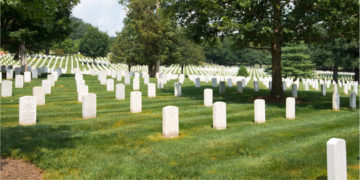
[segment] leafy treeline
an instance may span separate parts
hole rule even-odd
[[[55,42],[60,42],[67,38],[71,32],[71,20],[70,18],[72,9],[80,0],[64,0],[60,1],[56,0],[33,0],[29,1],[19,0],[1,0],[1,48],[17,54],[14,59],[21,59],[23,65],[27,64],[25,53],[30,51],[37,52],[44,51],[49,52],[51,45]]]

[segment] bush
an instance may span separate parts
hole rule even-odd
[[[245,77],[249,76],[249,75],[245,66],[240,66],[238,72],[238,74],[236,75],[241,76],[245,76]]]

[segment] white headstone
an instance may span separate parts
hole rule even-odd
[[[146,84],[146,86],[149,82],[149,75],[148,74],[144,74],[143,76],[144,80],[144,84]]]
[[[182,96],[182,91],[181,84],[179,82],[175,82],[177,83],[174,83],[174,95],[175,97],[179,97]]]
[[[237,81],[237,91],[238,93],[242,93],[243,92],[243,88],[242,83],[241,81]]]
[[[107,79],[107,91],[114,91],[114,80],[112,79]]]
[[[293,97],[297,98],[298,94],[297,96],[297,84],[292,84],[292,97]]]
[[[259,88],[258,81],[253,81],[254,85],[254,91],[257,92],[259,91]]]
[[[211,89],[204,89],[204,105],[205,107],[209,107],[213,105],[213,90]]]
[[[140,85],[139,80],[140,82],[139,77],[135,77],[133,80],[133,90],[139,90],[140,89]]]
[[[31,82],[31,72],[27,71],[28,72],[24,72],[24,82]]]
[[[116,72],[116,77],[117,81],[121,81],[122,79],[122,73],[120,72]]]
[[[36,124],[36,116],[37,118],[36,111],[36,105],[37,101],[36,97],[32,96],[24,96],[19,98],[19,124],[22,125],[31,125]]]
[[[42,80],[42,87],[44,88],[45,92],[45,94],[51,94],[51,84],[49,80]]]
[[[332,98],[332,106],[333,110],[338,111],[340,110],[340,98],[338,93],[333,93]]]
[[[212,87],[217,87],[217,78],[212,78]]]
[[[163,116],[163,123],[162,127],[163,131],[163,137],[167,138],[178,137],[179,135],[179,111],[178,107],[174,106],[167,106],[162,109]]]
[[[15,75],[15,88],[23,88],[24,84],[24,82],[23,75]]]
[[[41,86],[37,87],[33,87],[33,96],[36,97],[37,101],[36,102],[37,105],[45,105],[45,91],[43,87]]]
[[[286,119],[295,119],[295,98],[291,97],[287,97],[289,98],[286,98]]]
[[[133,113],[138,113],[142,112],[142,96],[140,91],[132,91],[130,94],[130,112]]]
[[[354,92],[353,91],[350,95],[350,108],[352,109],[356,109],[356,99],[357,101],[356,97],[356,93]]]
[[[219,86],[219,92],[220,94],[224,94],[225,92],[225,82],[224,81],[220,81]]]
[[[150,98],[155,97],[156,97],[156,87],[154,83],[149,83],[147,84],[148,86],[148,97],[152,97]]]
[[[56,86],[55,85],[55,75],[48,75],[47,78],[48,79],[51,86],[52,87]]]
[[[213,105],[213,128],[219,130],[226,129],[226,104],[227,103],[223,102],[218,101],[220,102],[215,102]]]
[[[7,80],[12,79],[13,79],[13,70],[12,69],[8,69],[6,75],[6,79],[9,79]]]
[[[126,84],[130,84],[131,81],[130,76],[129,74],[126,74],[124,78],[125,78],[124,83]]]
[[[255,123],[265,123],[265,100],[261,99],[256,99],[254,102],[254,109]]]
[[[326,88],[325,84],[321,84],[321,92],[322,96],[326,96]]]
[[[96,103],[96,94],[92,93],[90,93],[83,96],[82,111],[82,118],[85,119],[96,118],[96,110],[97,112]]]
[[[11,97],[12,95],[12,84],[13,82],[8,80],[4,80],[1,85],[2,86],[1,89],[1,97]]]
[[[79,87],[78,96],[78,102],[82,102],[83,100],[83,96],[88,94],[88,86],[84,85],[82,85]]]
[[[116,95],[115,93],[116,99],[120,100],[124,100],[125,98],[125,85],[123,84],[116,84]]]
[[[344,139],[335,138],[331,138],[331,139],[327,141],[327,179],[330,180],[346,180],[347,178],[347,170],[346,149],[346,143]]]
[[[232,87],[232,79],[230,78],[228,78],[228,87]]]
[[[196,88],[200,87],[200,78],[196,78],[195,81],[195,86]]]

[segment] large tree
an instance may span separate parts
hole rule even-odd
[[[170,12],[175,12],[180,23],[185,27],[195,40],[199,40],[222,36],[229,36],[234,38],[237,46],[270,51],[272,58],[272,88],[269,96],[276,98],[284,98],[284,94],[282,89],[281,58],[281,49],[284,43],[289,42],[298,42],[304,40],[309,43],[315,41],[320,37],[315,26],[319,24],[327,29],[328,34],[327,38],[339,36],[349,37],[358,35],[358,1],[354,0],[343,1],[337,0],[266,0],[224,0],[220,1],[212,0],[189,0],[185,1],[179,0],[174,0],[169,6]]]
[[[64,0],[60,1],[56,0],[34,0],[30,1],[18,0],[1,0],[1,47],[17,54],[21,59],[23,65],[27,65],[25,54],[26,49],[37,51],[44,49],[49,50],[50,46],[52,42],[64,40],[71,32],[71,22],[70,18],[72,9],[80,0]]]
[[[109,38],[107,34],[98,30],[98,28],[91,27],[88,30],[85,34],[81,40],[79,48],[80,53],[86,56],[93,58],[94,60],[98,57],[102,57],[106,56],[109,51]]]
[[[120,3],[127,6],[128,10],[127,17],[124,21],[124,25],[129,27],[132,31],[134,36],[134,42],[138,47],[137,51],[139,58],[138,63],[148,65],[148,71],[150,76],[154,77],[159,70],[160,64],[168,60],[170,49],[174,40],[176,37],[176,22],[164,14],[159,0],[121,0]]]

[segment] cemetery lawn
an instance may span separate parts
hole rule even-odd
[[[250,81],[242,94],[236,93],[236,87],[226,88],[226,95],[219,95],[218,88],[214,88],[214,101],[223,101],[227,103],[227,129],[219,131],[212,129],[212,107],[203,107],[203,88],[211,88],[211,82],[202,84],[201,88],[196,88],[187,78],[182,86],[183,97],[173,97],[173,81],[168,82],[162,90],[157,89],[157,98],[147,98],[147,89],[141,78],[141,88],[143,100],[143,113],[130,114],[129,103],[130,85],[126,85],[126,100],[120,101],[115,99],[115,92],[106,92],[106,86],[100,85],[97,76],[83,75],[90,92],[97,94],[97,118],[83,120],[81,113],[82,105],[77,102],[76,83],[73,75],[63,75],[52,89],[52,95],[46,95],[46,105],[37,107],[38,124],[31,126],[18,126],[18,101],[21,96],[32,95],[32,87],[41,85],[41,81],[45,76],[25,84],[23,89],[13,89],[13,97],[1,99],[1,156],[7,158],[24,159],[43,169],[45,179],[102,179],[137,178],[141,179],[162,178],[168,179],[189,178],[214,179],[326,179],[327,172],[326,153],[326,142],[333,137],[346,139],[348,179],[359,179],[359,111],[349,109],[349,97],[341,92],[341,111],[332,111],[331,91],[329,87],[326,97],[321,96],[320,91],[306,92],[301,84],[298,94],[301,103],[296,105],[296,120],[285,120],[285,104],[273,103],[266,103],[266,124],[254,124],[253,101],[255,97],[268,95],[268,90],[260,83],[260,92],[254,93]],[[179,106],[180,137],[169,139],[162,138],[162,108],[168,105]],[[290,88],[285,95],[290,96]]]

